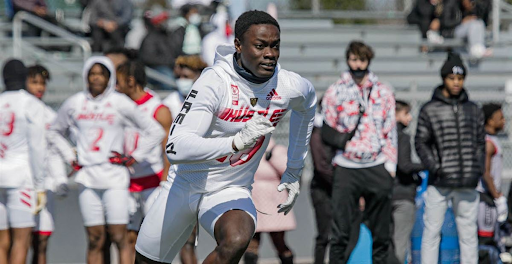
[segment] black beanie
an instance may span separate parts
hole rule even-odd
[[[465,79],[466,73],[466,69],[460,57],[457,53],[453,53],[449,52],[448,55],[447,59],[442,67],[440,72],[443,79],[446,78],[447,75],[452,74],[456,74],[463,75]]]
[[[482,109],[484,114],[485,120],[485,124],[491,117],[492,119],[493,114],[499,110],[501,110],[501,105],[493,103],[489,103],[484,105],[483,105]]]
[[[25,84],[28,72],[28,70],[25,66],[21,61],[16,59],[12,59],[5,63],[3,70],[3,75],[5,87],[6,90],[16,90],[25,89]]]

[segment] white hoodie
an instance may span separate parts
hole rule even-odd
[[[129,174],[125,167],[111,165],[108,158],[112,156],[112,150],[123,154],[124,131],[126,127],[136,127],[140,130],[139,147],[131,155],[137,160],[141,160],[150,153],[153,148],[159,144],[164,136],[164,130],[154,119],[137,110],[137,105],[128,97],[115,91],[116,80],[114,67],[110,59],[102,56],[96,56],[88,59],[84,66],[83,75],[85,86],[84,91],[76,94],[66,100],[58,111],[58,117],[52,125],[49,132],[58,132],[65,135],[69,130],[76,134],[78,163],[85,167],[77,173],[76,181],[88,187],[101,189],[118,188],[127,188],[129,181]],[[88,89],[88,73],[94,64],[102,64],[111,72],[107,89],[100,95],[93,98]],[[69,155],[65,158],[69,162],[74,160],[74,156]]]
[[[35,97],[24,90],[18,90],[14,91],[6,91],[0,94],[0,187],[9,188],[34,188],[39,191],[44,190],[44,176],[46,169],[45,165],[47,152],[46,150],[47,142],[45,135],[45,122],[44,113],[45,105]]]
[[[287,166],[291,168],[303,168],[315,113],[316,96],[314,89],[310,82],[296,74],[282,69],[277,65],[275,75],[268,81],[261,84],[250,83],[235,72],[233,62],[234,46],[218,46],[214,66],[205,69],[193,86],[171,128],[166,151],[171,164],[179,164],[172,166],[168,178],[170,182],[183,179],[191,183],[203,192],[215,191],[230,186],[241,186],[249,188],[253,181],[253,176],[270,139],[270,134],[259,140],[254,147],[235,153],[232,148],[233,136],[243,128],[245,122],[251,119],[254,114],[263,115],[276,125],[288,110],[292,110],[290,128]]]

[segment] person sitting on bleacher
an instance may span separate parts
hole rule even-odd
[[[457,0],[417,0],[415,5],[407,17],[408,24],[419,26],[423,39],[427,39],[431,44],[441,44],[444,42],[444,38],[452,38],[454,29],[460,22],[460,11]]]
[[[92,45],[92,52],[101,52],[110,48],[120,47],[124,47],[125,37],[129,30],[129,26],[133,15],[133,6],[129,0],[93,0],[89,2],[90,12],[90,17],[89,24],[91,29]]]
[[[460,8],[462,12],[462,20],[460,25],[455,28],[455,37],[467,40],[467,50],[472,58],[479,59],[493,55],[492,54],[492,50],[485,47],[485,31],[491,6],[490,1],[478,0],[462,0],[460,3]]]

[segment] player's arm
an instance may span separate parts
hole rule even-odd
[[[32,170],[34,183],[34,188],[38,191],[44,191],[44,180],[46,169],[47,149],[47,142],[45,133],[46,125],[44,114],[44,104],[35,99],[29,101],[27,104],[25,116],[27,120],[28,131],[27,132],[28,143],[30,159],[30,165]]]
[[[491,174],[491,162],[492,158],[495,153],[496,149],[494,145],[491,141],[486,141],[485,152],[485,171],[483,176],[483,180],[487,188],[487,189],[493,198],[496,199],[503,195],[496,188],[494,184],[493,178]]]
[[[72,164],[76,159],[76,155],[72,147],[69,142],[63,137],[68,133],[69,129],[72,125],[72,122],[70,114],[73,110],[72,106],[73,104],[70,100],[66,100],[57,112],[57,116],[53,122],[48,130],[47,135],[48,142],[54,147],[67,163]]]
[[[160,124],[163,128],[165,132],[165,135],[169,135],[170,127],[173,121],[171,112],[168,108],[164,106],[165,107],[159,107],[157,111],[156,110],[155,118]],[[167,137],[164,136],[163,140],[162,141],[163,157],[164,167],[161,181],[166,181],[167,176],[170,165],[170,163],[165,152],[166,150]]]
[[[437,170],[440,169],[440,165],[436,161],[434,156],[433,147],[434,135],[432,129],[432,124],[429,116],[424,106],[420,111],[418,117],[418,121],[416,133],[415,138],[415,148],[418,155],[421,161],[429,171],[430,173],[429,177],[431,178],[436,177]]]

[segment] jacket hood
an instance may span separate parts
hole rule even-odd
[[[242,80],[247,83],[248,81],[241,77],[235,70],[233,64],[233,57],[236,50],[234,45],[220,45],[216,47],[216,52],[214,62],[214,66],[219,66],[223,68],[226,72],[236,80]],[[277,63],[274,73],[271,79],[275,77],[281,68],[279,63]]]
[[[443,102],[447,104],[452,104],[456,99],[456,102],[460,102],[461,103],[469,101],[469,97],[465,89],[463,88],[458,98],[454,99],[448,98],[445,97],[442,92],[443,88],[443,85],[441,85],[436,88],[435,89],[433,93],[432,100],[442,101]]]
[[[100,99],[115,91],[116,81],[116,72],[113,64],[111,60],[104,56],[92,56],[85,62],[83,70],[84,90],[89,99],[102,100]],[[88,74],[90,70],[95,64],[99,64],[103,65],[107,68],[110,73],[110,77],[107,86],[106,90],[101,94],[94,98],[92,96],[89,91],[88,84]]]

